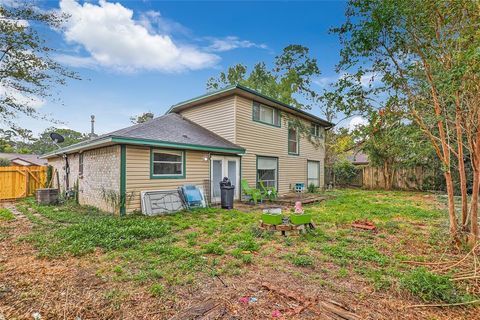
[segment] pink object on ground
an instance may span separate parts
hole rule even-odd
[[[272,317],[278,318],[276,317],[281,317],[281,312],[278,310],[274,310],[272,313]]]
[[[296,201],[295,203],[295,207],[294,212],[298,214],[303,214],[304,212],[303,208],[302,207],[302,203],[300,201]]]
[[[249,302],[249,297],[241,297],[239,300],[240,303],[244,304],[248,304]]]

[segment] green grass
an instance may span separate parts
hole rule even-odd
[[[419,298],[425,302],[441,302],[454,303],[467,301],[471,298],[458,290],[448,276],[435,274],[430,272],[423,268],[417,268],[401,276],[400,283],[401,288],[409,292],[413,295]]]
[[[447,220],[445,212],[436,208],[435,204],[423,200],[423,194],[408,192],[386,192],[355,190],[337,190],[326,193],[333,198],[325,202],[305,207],[306,212],[311,213],[317,228],[305,234],[284,237],[277,233],[267,232],[258,228],[261,211],[246,213],[235,210],[203,209],[157,217],[148,217],[137,215],[122,217],[109,215],[90,207],[83,207],[70,203],[59,206],[37,206],[32,198],[23,201],[17,206],[34,224],[33,232],[24,238],[38,248],[39,255],[53,259],[70,255],[80,257],[96,252],[101,260],[97,274],[113,281],[132,281],[146,285],[151,296],[164,297],[167,287],[169,295],[174,294],[175,286],[191,285],[205,277],[220,275],[228,276],[241,275],[259,267],[268,268],[273,272],[287,272],[302,279],[316,278],[325,287],[342,287],[341,281],[358,282],[361,287],[367,284],[378,290],[402,290],[426,301],[457,301],[462,292],[443,279],[413,269],[400,262],[407,259],[430,260],[439,254],[448,238]],[[378,233],[351,229],[350,223],[359,219],[368,219],[377,225]],[[113,305],[120,305],[125,297],[123,292],[113,291],[106,294]],[[32,208],[46,219],[36,218],[28,208]]]
[[[14,220],[15,218],[14,214],[9,210],[5,208],[0,208],[0,220],[8,221],[10,220]]]

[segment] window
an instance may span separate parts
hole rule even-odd
[[[78,173],[80,177],[83,176],[84,161],[84,157],[83,153],[80,153],[79,156],[79,173]]]
[[[316,186],[317,187],[319,187],[320,167],[320,162],[318,161],[307,161],[307,177],[308,181],[307,182],[307,186],[309,186],[312,184]]]
[[[262,182],[264,187],[274,187],[278,189],[277,185],[278,169],[278,159],[273,157],[257,157],[257,188],[260,188],[260,182]]]
[[[320,125],[313,123],[312,124],[311,131],[311,135],[314,137],[323,138],[323,129]]]
[[[151,177],[165,178],[184,177],[184,151],[168,150],[152,150],[151,159]]]
[[[253,102],[253,120],[259,122],[275,126],[280,127],[280,113],[277,109],[264,105],[260,104],[256,102]]]
[[[298,155],[299,153],[299,137],[297,128],[290,126],[288,130],[288,152],[289,154]]]

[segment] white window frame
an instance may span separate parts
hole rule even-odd
[[[299,155],[300,151],[300,146],[299,148],[300,141],[299,136],[299,132],[298,128],[291,126],[288,129],[288,142],[287,144],[288,154],[293,155]],[[295,151],[291,151],[290,148],[290,142],[295,142],[296,144],[296,149]],[[296,139],[295,140],[291,139],[290,130],[295,130],[295,135]]]
[[[279,163],[278,165],[279,160],[277,157],[265,156],[257,156],[256,175],[256,187],[258,188],[260,184],[260,181],[274,181],[274,185],[277,190],[278,190],[278,180],[279,174],[278,169]],[[275,160],[276,163],[275,168],[275,180],[260,180],[259,177],[258,171],[261,170],[272,170],[270,169],[259,169],[258,165],[259,161],[262,158],[270,160]],[[265,187],[269,187],[269,185],[266,185],[264,184]]]
[[[317,182],[318,183],[314,186],[319,187],[320,185],[320,169],[321,171],[320,161],[314,160],[307,160],[307,187],[311,184],[310,181],[312,180],[316,180]],[[318,165],[318,176],[315,178],[310,178],[309,174],[310,172],[309,167],[309,163],[314,163]]]
[[[266,124],[277,127],[281,127],[281,120],[279,110],[275,108],[265,105],[259,103],[254,101],[253,103],[252,116],[253,121],[254,121]],[[271,121],[264,119],[262,119],[262,108],[263,110],[267,109],[272,112],[272,117]],[[256,114],[255,109],[258,108],[258,117],[257,119]],[[264,111],[263,115],[266,112]]]
[[[169,177],[177,178],[181,178],[185,176],[185,170],[184,166],[185,160],[185,152],[181,150],[158,149],[152,149],[151,152],[151,177],[158,178],[171,178]],[[154,170],[156,162],[157,163],[165,163],[176,164],[180,163],[181,167],[181,173],[179,174],[171,174],[167,173],[161,174],[156,174]],[[155,156],[156,152],[158,154],[164,153],[165,154],[169,154],[180,155],[181,157],[180,161],[155,161]]]
[[[321,132],[322,128],[319,124],[315,123],[312,123],[312,126],[311,135],[318,138],[322,138]]]

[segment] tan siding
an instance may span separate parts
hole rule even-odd
[[[140,197],[140,192],[150,190],[164,190],[175,189],[184,184],[195,184],[203,186],[205,180],[209,180],[209,162],[204,160],[205,152],[195,151],[186,151],[186,175],[185,179],[150,179],[150,148],[144,147],[126,146],[126,192],[128,201],[126,207],[128,213],[137,210],[141,210]]]
[[[224,98],[199,106],[193,107],[181,112],[184,117],[200,125],[226,139],[234,143],[235,143],[235,130],[234,126],[235,120],[235,112],[234,108],[235,102],[235,96]]]
[[[236,143],[246,149],[246,154],[242,158],[242,178],[247,179],[251,186],[255,186],[256,176],[256,156],[258,155],[279,157],[279,192],[282,193],[288,192],[297,182],[307,183],[307,160],[311,160],[320,161],[320,186],[324,186],[324,146],[317,148],[305,138],[302,138],[300,142],[300,153],[298,156],[288,155],[288,143],[287,145],[288,133],[287,125],[282,118],[281,128],[271,126],[259,123],[252,120],[252,100],[237,96],[236,100]]]

